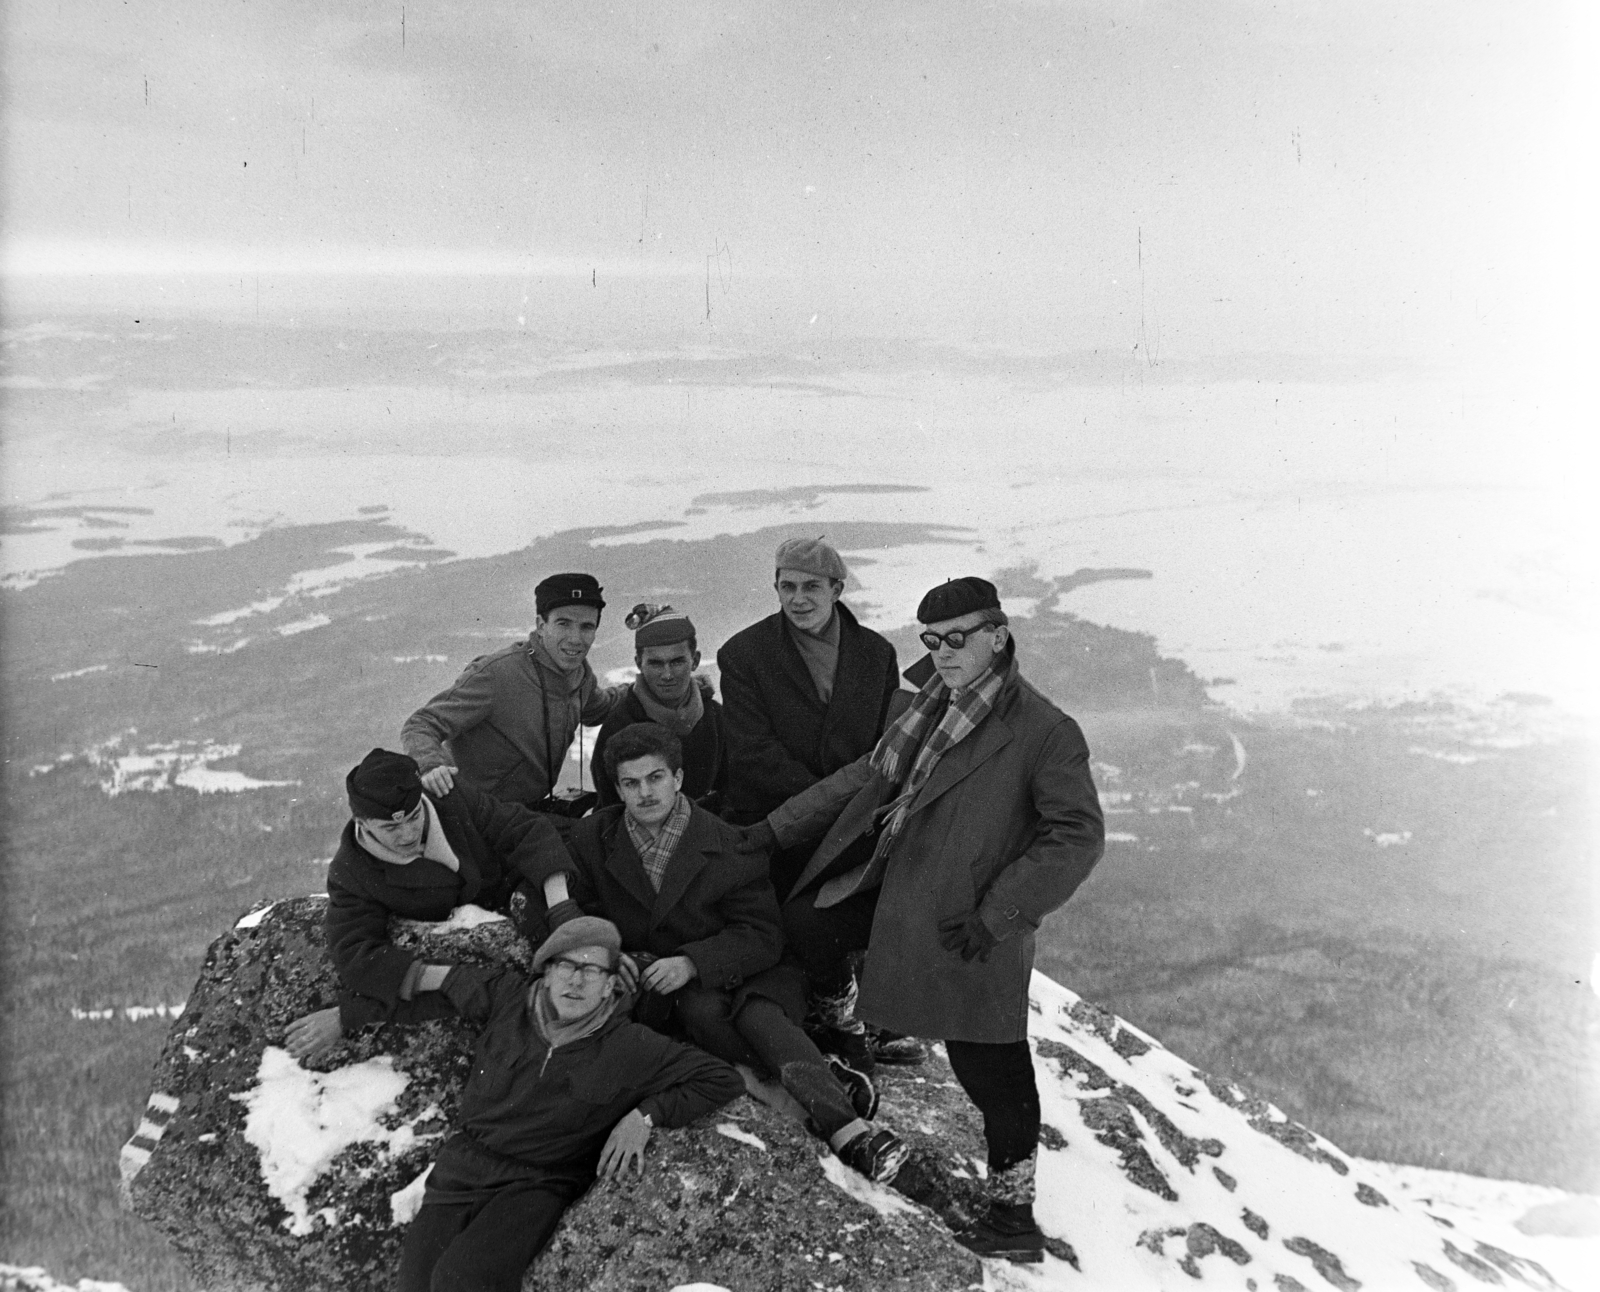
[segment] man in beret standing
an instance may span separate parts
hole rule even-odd
[[[672,732],[682,745],[683,793],[695,804],[713,813],[719,812],[729,773],[728,741],[722,706],[703,692],[696,675],[701,659],[695,626],[690,617],[668,605],[639,604],[629,614],[625,623],[634,630],[638,675],[625,698],[606,719],[596,740],[590,767],[600,809],[621,802],[614,780],[605,767],[604,751],[611,738],[622,729],[642,722],[654,722]]]
[[[781,846],[822,837],[783,910],[786,939],[801,961],[814,992],[835,995],[850,986],[849,953],[867,948],[857,1010],[867,1022],[944,1041],[955,1076],[982,1113],[988,1147],[988,1210],[959,1238],[977,1253],[1023,1261],[1041,1260],[1044,1240],[1032,1214],[1040,1109],[1027,1036],[1035,928],[1080,886],[1104,851],[1104,826],[1080,727],[1019,675],[1005,613],[992,583],[963,577],[930,590],[917,610],[929,656],[907,671],[922,687],[871,752],[772,811],[764,823]]]
[[[346,787],[351,813],[328,871],[329,908],[324,922],[329,953],[341,981],[340,1005],[299,1018],[290,1026],[288,1049],[297,1058],[314,1057],[346,1033],[392,1017],[400,1002],[412,999],[423,967],[414,954],[389,942],[390,916],[427,921],[446,920],[454,908],[468,903],[503,912],[518,886],[533,888],[536,897],[554,877],[572,868],[569,855],[548,817],[483,795],[464,782],[442,797],[426,794],[416,762],[406,755],[375,748],[346,776]]]
[[[458,776],[496,798],[564,816],[580,815],[579,806],[552,797],[564,758],[580,725],[602,724],[628,693],[627,684],[601,689],[587,660],[605,604],[600,584],[588,573],[563,573],[546,578],[536,586],[536,626],[527,640],[474,659],[455,682],[410,716],[402,727],[403,746],[421,768],[424,786],[434,795],[448,794]]]

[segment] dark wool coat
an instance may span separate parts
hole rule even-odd
[[[325,921],[329,952],[345,989],[340,1004],[342,1024],[347,1031],[391,1016],[402,982],[416,956],[388,942],[388,919],[393,915],[424,921],[444,921],[456,906],[471,903],[493,910],[504,910],[516,886],[526,883],[542,897],[543,879],[571,868],[571,859],[548,818],[517,805],[502,803],[459,782],[449,795],[433,800],[446,838],[460,863],[459,873],[425,857],[401,866],[378,859],[357,843],[353,820],[346,825],[328,873],[329,906]]]
[[[712,793],[725,793],[729,771],[728,742],[722,705],[704,697],[704,715],[687,737],[682,738],[684,780],[681,790],[698,804]],[[651,720],[637,696],[630,692],[605,721],[596,740],[591,766],[593,785],[599,796],[598,807],[620,804],[620,796],[604,765],[603,750],[612,735],[625,727]],[[715,811],[717,804],[705,805]]]
[[[740,631],[723,645],[717,655],[731,751],[731,762],[725,816],[744,824],[761,818],[789,798],[872,750],[882,732],[890,700],[898,686],[896,651],[884,637],[860,625],[843,603],[836,605],[841,624],[838,660],[831,699],[824,705],[780,611]]]
[[[762,855],[735,852],[732,829],[703,809],[692,807],[690,822],[665,871],[659,894],[653,889],[626,828],[622,806],[599,810],[578,824],[567,843],[578,869],[569,879],[570,894],[587,913],[605,916],[618,926],[625,952],[647,952],[656,957],[686,955],[695,963],[700,987],[729,993],[735,1015],[751,994],[772,1000],[797,1022],[805,1013],[805,981],[796,964],[780,963],[783,942],[777,902]]]
[[[546,1177],[581,1188],[591,1179],[606,1139],[620,1119],[636,1107],[660,1127],[680,1127],[745,1093],[743,1081],[732,1066],[628,1020],[623,1007],[595,1034],[552,1048],[542,1038],[529,1010],[529,981],[513,969],[493,970],[464,965],[453,968],[440,991],[424,993],[396,1010],[395,1021],[412,1022],[454,1014],[484,1026],[475,1043],[472,1072],[463,1091],[456,1132],[442,1147],[428,1184],[427,1201],[456,1202],[482,1196],[505,1184],[536,1182]]]
[[[995,707],[973,732],[945,753],[914,800],[900,833],[890,846],[861,984],[858,1016],[883,1027],[917,1036],[988,1043],[1025,1040],[1035,930],[1045,916],[1068,900],[1103,854],[1105,828],[1080,727],[1019,675],[1013,654]],[[845,859],[844,850],[871,830],[874,812],[896,795],[866,757],[813,787],[771,815],[780,843],[826,834],[796,885],[794,899],[830,906],[854,894],[866,877],[865,848]],[[964,959],[940,945],[939,922],[976,911],[1001,942],[985,961]]]
[[[454,765],[472,786],[501,800],[534,806],[551,793],[579,725],[602,723],[614,708],[622,691],[601,689],[587,661],[577,673],[564,673],[542,660],[532,637],[471,661],[455,682],[412,714],[402,726],[402,746],[424,773],[442,765]]]

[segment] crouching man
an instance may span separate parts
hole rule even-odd
[[[396,1012],[396,1021],[420,1021],[454,1014],[484,1026],[475,1044],[473,1069],[462,1095],[457,1131],[444,1143],[428,1177],[422,1207],[405,1235],[397,1283],[398,1292],[519,1292],[526,1269],[550,1239],[564,1210],[599,1176],[609,1180],[633,1168],[643,1176],[645,1150],[653,1127],[680,1127],[745,1093],[741,1077],[722,1061],[630,1021],[617,973],[620,941],[615,925],[586,916],[564,924],[536,950],[532,984],[516,971],[429,963],[420,974],[417,993]]]
[[[539,892],[547,879],[571,866],[566,850],[548,817],[517,805],[498,802],[462,782],[443,795],[425,794],[418,764],[409,756],[375,748],[347,775],[346,790],[353,818],[345,827],[328,873],[329,906],[325,924],[328,949],[341,981],[340,1005],[296,1019],[288,1031],[288,1049],[298,1060],[316,1056],[336,1042],[342,1034],[391,1017],[397,1005],[412,996],[421,966],[415,954],[388,941],[388,925],[391,915],[420,921],[444,921],[455,907],[468,903],[503,912],[519,885]]]
[[[605,747],[607,773],[623,802],[579,821],[567,843],[576,864],[569,901],[551,908],[552,923],[569,918],[581,908],[616,921],[624,951],[645,966],[639,976],[643,1009],[659,1006],[650,1020],[666,1027],[675,1021],[694,1042],[721,1058],[775,1078],[795,1098],[840,1158],[853,1169],[883,1183],[895,1178],[909,1151],[893,1131],[868,1125],[878,1101],[870,1079],[837,1060],[826,1060],[798,1024],[805,1010],[805,978],[796,964],[779,962],[783,946],[778,906],[763,857],[736,852],[739,832],[691,802],[683,792],[682,748],[675,734],[648,721],[616,731]]]
[[[842,1011],[857,1003],[849,954],[867,948],[857,1009],[868,1022],[945,1041],[954,1074],[983,1117],[988,1153],[988,1211],[959,1239],[975,1252],[1020,1261],[1041,1261],[1044,1239],[1032,1215],[1040,1106],[1027,1036],[1035,928],[1076,890],[1102,855],[1105,829],[1079,725],[1022,678],[995,586],[970,577],[950,581],[927,592],[917,611],[928,656],[907,673],[923,682],[908,710],[887,728],[873,751],[788,801],[746,832],[742,847],[786,846],[822,837],[783,910],[784,931],[816,992]]]

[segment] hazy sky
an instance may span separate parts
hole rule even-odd
[[[682,275],[760,294],[907,321],[932,302],[1029,327],[1059,328],[1062,344],[1127,339],[1142,308],[1162,343],[1197,351],[1262,348],[1409,353],[1528,344],[1576,266],[1567,183],[1590,159],[1573,151],[1578,7],[1548,0],[1403,0],[1399,3],[1001,2],[741,5],[309,0],[12,0],[5,6],[7,265],[12,272],[502,268],[615,277]]]

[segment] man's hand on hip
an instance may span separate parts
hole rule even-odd
[[[955,916],[942,921],[938,925],[941,943],[946,950],[961,955],[962,959],[969,962],[975,958],[982,962],[986,962],[990,954],[1000,941],[990,931],[978,912],[975,910],[964,916]]]

